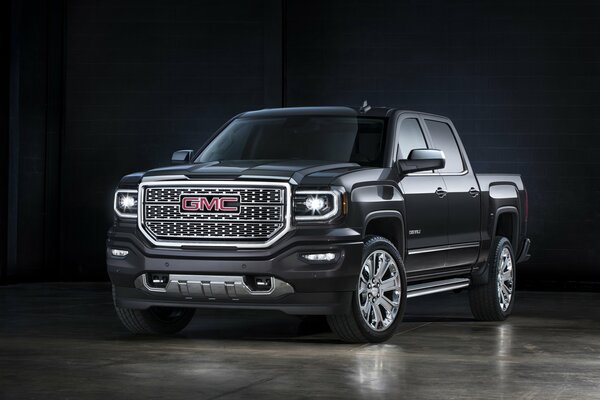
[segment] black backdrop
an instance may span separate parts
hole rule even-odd
[[[237,112],[266,107],[306,105],[357,105],[367,98],[371,104],[403,107],[446,115],[454,120],[477,172],[521,173],[528,187],[533,259],[520,270],[523,280],[600,281],[600,162],[597,154],[600,148],[600,4],[596,1],[384,1],[263,1],[33,0],[14,0],[6,5],[5,48],[9,58],[8,106],[2,116],[7,134],[0,144],[5,153],[2,207],[2,281],[104,279],[104,238],[111,221],[112,190],[123,174],[167,164],[173,150],[198,147],[222,123]]]

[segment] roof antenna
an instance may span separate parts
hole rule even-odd
[[[359,112],[362,113],[366,113],[371,110],[372,107],[369,105],[368,104],[367,100],[364,100],[363,105],[359,108]]]

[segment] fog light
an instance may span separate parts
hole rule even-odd
[[[312,263],[327,263],[336,260],[337,256],[337,254],[332,252],[327,252],[329,253],[313,253],[301,254],[301,258],[302,258],[306,261]]]
[[[127,256],[129,252],[127,250],[117,249],[111,249],[111,252],[112,256],[117,257],[123,258]]]

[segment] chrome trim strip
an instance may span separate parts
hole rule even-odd
[[[331,194],[334,200],[333,210],[328,213],[323,215],[313,216],[295,216],[295,220],[300,221],[322,221],[330,219],[336,216],[339,212],[340,192],[336,190],[303,190],[301,191],[296,191],[296,195],[315,194]]]
[[[468,174],[470,170],[464,170],[461,172],[433,172],[435,173],[426,172],[420,173],[422,172],[409,173],[405,175],[409,176],[459,176],[463,176]]]
[[[261,179],[271,179],[276,180],[289,181],[289,177],[280,176],[262,175],[241,175],[237,178],[240,179],[254,179],[252,180]]]
[[[453,279],[449,279],[440,281],[430,282],[419,284],[411,285],[407,287],[407,298],[411,298],[454,290],[467,287],[470,285],[470,280],[467,278],[457,278]]]
[[[270,246],[286,234],[291,230],[292,208],[292,191],[291,187],[288,183],[280,182],[236,181],[171,181],[141,182],[138,188],[138,228],[146,238],[154,245],[158,247],[180,247],[184,246],[195,247],[224,247],[247,248],[265,248]],[[265,242],[259,243],[251,243],[240,241],[219,242],[203,241],[186,241],[186,242],[166,240],[156,240],[145,230],[143,217],[144,201],[143,194],[146,187],[159,186],[185,187],[202,186],[211,186],[209,185],[228,186],[247,186],[283,188],[285,192],[285,215],[283,221],[284,225],[284,229],[274,236]]]
[[[168,283],[165,288],[155,288],[148,285],[146,273],[136,277],[135,284],[136,288],[145,291],[157,294],[158,293],[176,297],[184,297],[188,299],[199,298],[210,300],[236,300],[252,298],[264,296],[274,298],[289,294],[294,293],[293,287],[288,283],[274,277],[270,276],[271,282],[271,288],[267,291],[255,291],[249,288],[246,284],[243,276],[180,274],[170,274]]]
[[[137,218],[137,214],[135,213],[128,213],[128,214],[120,212],[117,207],[117,198],[119,193],[134,193],[138,194],[138,204],[137,206],[139,211],[140,202],[139,201],[139,195],[137,190],[129,189],[117,189],[115,192],[114,197],[113,208],[115,212],[118,216],[122,218],[133,219]]]
[[[190,178],[184,175],[157,175],[155,176],[146,176],[142,178],[142,182],[147,182],[164,181],[179,180],[188,181],[191,179]]]
[[[468,248],[477,247],[481,246],[479,242],[470,242],[466,243],[456,244],[444,246],[421,248],[408,251],[408,255],[411,255],[427,253],[452,250]]]

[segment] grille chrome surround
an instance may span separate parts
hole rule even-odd
[[[273,182],[213,181],[183,181],[150,181],[140,183],[138,191],[138,228],[152,244],[162,247],[209,247],[222,246],[242,248],[262,248],[269,247],[287,233],[291,227],[291,214],[292,210],[291,187],[288,183]],[[240,195],[240,212],[233,214],[214,212],[196,212],[192,213],[182,212],[179,207],[181,195],[202,196],[217,196]]]

